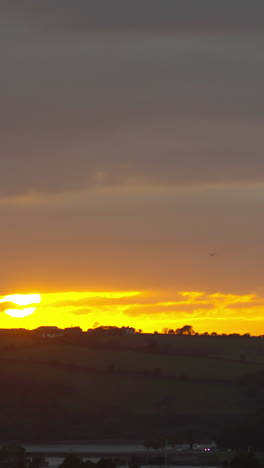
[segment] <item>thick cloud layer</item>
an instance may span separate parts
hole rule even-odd
[[[263,180],[264,169],[262,128],[263,122],[264,37],[256,34],[264,17],[261,13],[262,3],[249,6],[248,2],[235,3],[204,1],[200,2],[150,1],[133,2],[127,1],[107,2],[64,1],[60,2],[2,2],[1,23],[2,29],[0,93],[1,98],[0,161],[0,194],[7,195],[34,192],[56,192],[85,190],[92,186],[161,185],[193,185],[226,181],[242,181]],[[162,34],[154,28],[166,28],[172,25],[179,34]],[[130,25],[139,26],[141,33],[128,35]],[[220,31],[225,33],[227,24],[232,25],[232,34],[215,34]],[[108,26],[117,31],[121,24],[121,33],[113,35]],[[152,34],[140,34],[150,30]]]
[[[22,3],[18,0],[9,1],[2,0],[2,11],[10,17],[20,17],[32,25],[43,26],[43,30],[48,29],[62,30],[67,28],[74,32],[81,33],[90,29],[105,28],[128,29],[129,27],[150,29],[155,27],[174,28],[179,31],[187,28],[191,30],[196,28],[202,32],[207,29],[213,32],[217,30],[225,31],[231,28],[231,32],[238,30],[255,32],[263,30],[263,14],[264,10],[262,2],[254,1],[249,4],[247,0],[235,0],[231,3],[227,0],[220,2],[216,0],[181,0],[177,1],[173,0],[148,0],[112,0],[110,4],[107,0],[75,0],[74,4],[71,0],[47,0],[43,1],[39,0],[26,0]]]

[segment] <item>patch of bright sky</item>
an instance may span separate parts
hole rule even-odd
[[[197,332],[214,331],[221,333],[244,333],[249,332],[253,334],[262,335],[264,331],[262,325],[264,318],[263,311],[264,297],[253,294],[241,295],[218,293],[209,294],[205,292],[187,291],[175,292],[174,297],[169,293],[167,301],[160,301],[158,295],[155,302],[151,302],[156,293],[133,291],[91,291],[89,292],[62,292],[25,295],[21,294],[2,296],[0,300],[1,304],[8,303],[7,310],[1,309],[6,313],[1,315],[1,327],[6,328],[25,328],[32,329],[42,326],[56,326],[63,328],[74,326],[79,326],[84,330],[100,325],[129,326],[148,332],[161,331],[166,327],[174,329],[186,324],[191,324]],[[141,304],[129,303],[130,299],[137,295],[146,297],[146,302]],[[20,305],[20,310],[10,307],[11,300]],[[186,303],[194,306],[187,312],[184,307]],[[123,298],[128,298],[125,304],[117,302]],[[128,308],[134,311],[132,315],[127,314]],[[108,299],[104,303],[100,302],[101,298]],[[169,314],[163,310],[167,306]],[[205,308],[204,304],[208,303],[209,307]],[[174,305],[176,310],[170,310]],[[89,297],[92,301],[89,306]]]

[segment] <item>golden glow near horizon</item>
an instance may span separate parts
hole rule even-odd
[[[101,325],[124,326],[131,326],[137,329],[141,328],[145,332],[162,331],[164,327],[174,329],[189,323],[197,332],[238,333],[249,333],[257,335],[264,335],[264,296],[258,296],[254,294],[247,294],[243,295],[217,292],[211,293],[200,291],[157,292],[145,291],[84,291],[78,292],[70,291],[68,292],[53,292],[37,294],[15,294],[0,297],[0,312],[4,312],[1,316],[1,328],[23,328],[32,329],[42,326],[56,326],[63,328],[74,326],[79,326],[84,330]],[[12,306],[16,304],[17,308]]]
[[[88,312],[91,305],[96,307],[93,302],[109,300],[110,301],[120,300],[136,296],[141,293],[134,291],[101,291],[77,292],[72,291],[68,292],[45,293],[41,294],[14,294],[0,297],[0,304],[3,304],[1,310],[10,317],[18,319],[25,318],[37,312],[41,313],[44,315],[31,318],[27,325],[23,320],[23,325],[27,328],[36,328],[45,319],[54,325],[58,322],[60,327],[65,327],[61,321],[66,320],[66,327],[68,322],[65,314],[75,313],[83,315],[86,310]],[[16,304],[21,308],[10,308],[10,304]],[[30,305],[35,307],[24,307]],[[86,306],[85,311],[81,309]],[[14,325],[10,324],[8,327]]]

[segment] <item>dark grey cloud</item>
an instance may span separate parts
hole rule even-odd
[[[95,186],[158,185],[194,185],[232,181],[263,180],[264,171],[262,130],[264,115],[263,83],[264,77],[264,36],[258,33],[264,20],[263,3],[243,1],[237,2],[159,0],[123,1],[28,1],[15,1],[2,1],[0,18],[2,39],[0,47],[1,59],[0,94],[0,192],[1,196],[34,192],[56,192],[85,190]],[[151,35],[127,34],[132,26],[142,31],[153,30]],[[166,29],[184,34],[166,35]],[[120,31],[118,35],[112,35],[111,30]]]
[[[122,36],[122,41],[113,36],[106,38],[98,35],[90,40],[72,38],[62,41],[19,43],[12,49],[4,49],[0,82],[1,105],[0,152],[0,190],[2,195],[35,192],[54,192],[84,190],[93,186],[110,186],[150,184],[182,185],[245,180],[262,180],[264,167],[262,130],[264,105],[262,87],[264,77],[263,38],[241,36],[238,40],[227,37],[211,37],[210,42],[205,38],[188,36],[182,38],[154,36],[146,40],[139,37]]]
[[[75,0],[74,4],[71,0],[44,1],[26,0],[22,3],[18,0],[9,1],[5,0],[1,2],[1,9],[9,21],[14,18],[44,32],[60,31],[66,29],[70,32],[81,33],[91,30],[101,29],[126,30],[130,28],[137,30],[141,28],[145,30],[159,28],[176,30],[217,31],[245,31],[262,32],[264,23],[263,16],[264,8],[262,2],[255,0],[249,4],[248,0],[233,1],[232,3],[227,0],[220,2],[216,0],[170,0],[133,0],[112,0],[110,4],[107,0]]]

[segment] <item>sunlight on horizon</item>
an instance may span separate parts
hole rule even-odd
[[[63,317],[62,321],[66,322],[64,314],[76,310],[79,306],[86,307],[89,311],[89,301],[97,300],[116,300],[140,295],[141,293],[137,291],[93,291],[81,292],[72,291],[68,292],[62,292],[35,294],[13,294],[0,297],[0,303],[3,303],[2,311],[8,316],[15,319],[27,318],[39,310],[41,317],[38,313],[33,319],[29,326],[31,328],[39,325],[45,316],[45,320],[58,322],[58,326],[63,326],[61,323],[60,311],[62,311]],[[15,304],[21,307],[18,309],[12,307],[11,309],[10,304]],[[31,305],[35,307],[25,307]],[[9,326],[13,326],[11,322]],[[6,303],[6,308],[3,307]]]
[[[11,294],[0,297],[1,328],[18,328],[33,329],[43,326],[56,326],[60,328],[79,327],[85,330],[102,325],[107,326],[130,326],[148,333],[153,333],[156,329],[159,333],[165,328],[175,329],[188,323],[199,333],[206,332],[230,333],[235,332],[243,333],[247,332],[262,335],[264,331],[262,326],[263,318],[264,296],[253,294],[235,294],[231,292],[182,291],[70,291],[46,292],[39,294]]]

